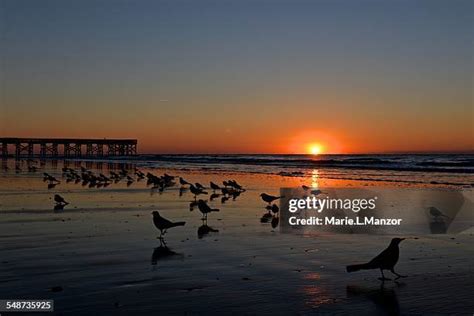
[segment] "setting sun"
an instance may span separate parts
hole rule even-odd
[[[317,155],[322,153],[323,151],[323,146],[319,144],[315,143],[313,143],[308,145],[308,153],[313,155]]]

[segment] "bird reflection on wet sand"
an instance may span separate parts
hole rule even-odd
[[[179,197],[184,196],[182,195],[188,191],[188,188],[182,187],[180,187],[179,190]]]
[[[260,219],[261,224],[262,223],[266,223],[270,222],[273,229],[277,228],[279,223],[279,207],[275,204],[267,204],[265,208],[266,212],[264,213]]]
[[[386,288],[383,282],[379,287],[365,287],[350,285],[346,286],[346,292],[348,298],[361,296],[371,301],[375,304],[377,314],[386,315],[400,315],[400,307],[396,291],[395,292],[394,287]],[[404,286],[404,284],[397,282],[395,287],[400,287]],[[370,310],[366,312],[370,314]]]
[[[429,225],[430,231],[433,234],[446,234],[450,223],[452,219],[437,208],[432,206],[428,208],[430,221]]]
[[[48,189],[52,189],[56,187],[58,184],[59,183],[48,183],[47,187]]]
[[[212,227],[207,225],[207,221],[203,221],[203,225],[201,225],[198,229],[197,234],[199,239],[201,239],[206,236],[210,233],[216,233],[220,231],[217,229],[212,228]]]
[[[64,210],[65,205],[63,204],[56,204],[53,209],[55,212],[59,212],[63,210]]]
[[[151,265],[156,266],[158,261],[161,260],[169,258],[174,256],[178,256],[181,254],[176,253],[166,246],[162,245],[158,247],[154,248],[151,258]]]
[[[212,201],[220,196],[220,194],[214,193],[210,195],[210,201]]]

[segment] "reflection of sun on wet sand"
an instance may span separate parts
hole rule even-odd
[[[56,312],[95,313],[110,314],[119,312],[136,314],[165,313],[213,313],[222,312],[249,313],[279,313],[284,311],[363,314],[381,312],[392,314],[423,313],[462,313],[474,309],[470,294],[474,289],[473,281],[468,276],[473,263],[472,234],[422,236],[404,241],[396,268],[410,276],[404,283],[386,282],[382,287],[373,271],[361,271],[356,275],[346,273],[345,266],[353,262],[369,260],[388,245],[393,236],[346,235],[340,234],[283,234],[269,222],[280,218],[280,210],[260,198],[262,192],[277,196],[280,187],[296,187],[302,185],[301,179],[242,173],[233,174],[208,171],[182,171],[161,169],[137,170],[129,166],[116,166],[112,169],[81,168],[73,165],[63,175],[61,163],[55,167],[46,163],[36,172],[28,172],[25,165],[17,174],[13,166],[1,174],[0,187],[0,297],[29,297],[54,299]],[[186,225],[170,229],[165,246],[160,244],[151,212],[156,210],[169,221]],[[42,171],[61,181],[55,188],[49,188],[42,180]],[[53,213],[55,193],[71,204]],[[200,183],[208,194],[195,194],[188,189]],[[208,213],[208,219],[203,221],[198,202],[206,215],[207,207],[221,211]],[[237,194],[237,186],[229,185],[229,178],[247,191]],[[259,223],[263,212],[269,216],[268,223]],[[212,193],[220,195],[211,200]],[[220,188],[211,187],[211,181]],[[62,291],[50,291],[60,287]]]

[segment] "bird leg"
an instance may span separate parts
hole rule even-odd
[[[390,271],[392,271],[390,272],[397,276],[398,277],[394,280],[396,280],[400,278],[404,278],[408,276],[404,275],[401,275],[396,272],[395,271],[393,267]]]
[[[384,276],[383,269],[380,269],[382,276],[382,277],[378,279],[382,281],[388,280],[392,280],[389,278],[387,278]]]
[[[160,246],[168,247],[167,246],[167,245],[163,237],[160,236]]]
[[[165,235],[166,231],[166,229],[162,229],[161,231],[160,229],[160,234],[158,238],[158,239],[162,240],[160,239],[163,239],[163,235]]]

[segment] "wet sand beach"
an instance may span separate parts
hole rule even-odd
[[[0,185],[0,298],[55,299],[55,313],[81,315],[93,313],[106,314],[172,314],[195,313],[302,314],[350,314],[355,315],[378,314],[472,314],[474,285],[473,270],[474,261],[473,234],[472,228],[460,234],[424,235],[411,236],[400,245],[401,253],[397,271],[408,276],[395,282],[378,280],[379,272],[372,270],[349,274],[345,270],[345,265],[370,259],[386,247],[393,236],[380,235],[317,233],[289,234],[260,221],[265,205],[258,197],[261,192],[277,194],[280,187],[293,187],[311,183],[311,179],[273,175],[189,170],[142,169],[159,175],[166,173],[185,177],[189,181],[208,185],[211,180],[217,183],[234,178],[247,189],[239,196],[222,203],[218,198],[208,204],[221,210],[217,213],[211,213],[204,228],[198,209],[189,210],[194,197],[187,191],[180,196],[179,186],[166,189],[161,193],[146,186],[145,181],[135,182],[128,186],[123,180],[105,188],[89,187],[67,182],[61,176],[61,165],[54,167],[47,164],[36,173],[7,171],[1,174]],[[168,250],[161,248],[157,229],[152,225],[152,210],[159,210],[161,215],[174,221],[186,221],[186,226],[170,229],[166,236]],[[318,186],[367,186],[384,184],[367,182],[319,180]],[[42,179],[42,172],[48,172],[62,180],[58,186],[49,189]],[[70,204],[60,211],[53,211],[53,194],[61,194]]]

